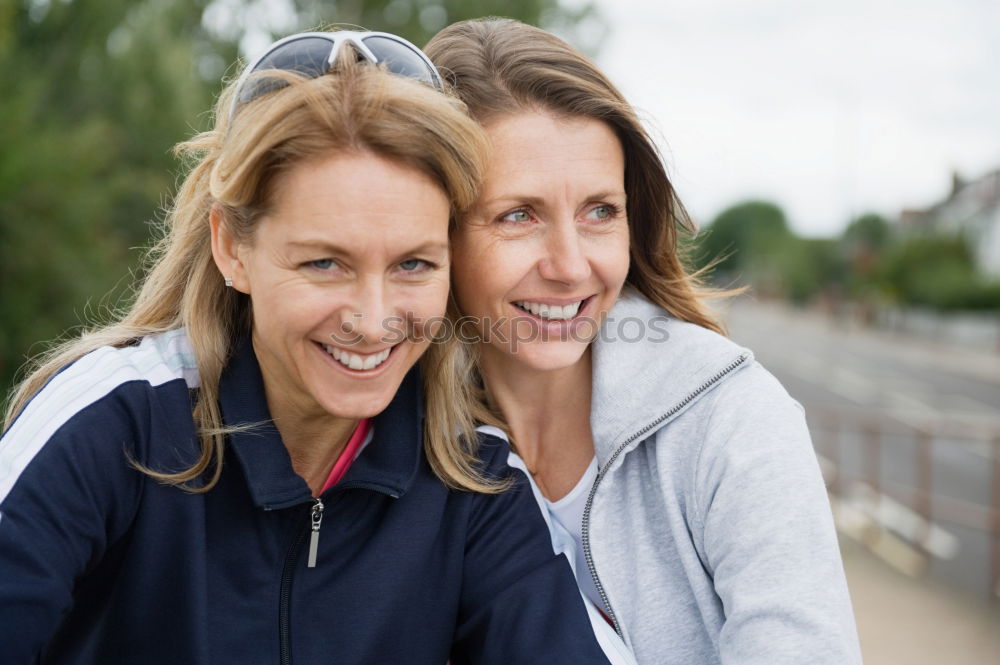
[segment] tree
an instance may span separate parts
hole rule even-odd
[[[749,201],[729,207],[717,216],[707,228],[697,246],[701,264],[715,262],[714,273],[717,279],[724,281],[739,280],[768,288],[779,285],[782,254],[794,235],[789,231],[784,213],[777,205],[764,201]]]
[[[927,234],[916,234],[906,238],[890,249],[880,267],[879,279],[891,299],[900,304],[931,306],[940,309],[1000,309],[1000,282],[991,281],[977,272],[971,251],[966,240],[961,235]]]
[[[876,213],[866,213],[856,218],[849,223],[842,236],[844,243],[854,248],[863,248],[876,253],[884,248],[890,237],[890,225],[886,219]]]
[[[846,288],[850,296],[862,302],[869,308],[882,298],[884,289],[877,276],[882,261],[891,241],[891,226],[886,219],[875,213],[866,213],[849,222],[840,239],[841,254],[847,266]]]
[[[113,306],[129,289],[129,278],[121,267],[135,262],[138,253],[129,248],[146,243],[149,232],[146,222],[152,219],[163,195],[173,185],[170,145],[191,133],[190,123],[210,104],[213,87],[196,75],[197,56],[207,49],[224,50],[199,29],[200,3],[181,0],[136,3],[123,0],[50,2],[36,1],[5,3],[0,14],[0,64],[8,80],[0,104],[0,260],[0,374],[6,386],[14,370],[39,340],[51,339],[84,318],[99,317],[101,308]]]

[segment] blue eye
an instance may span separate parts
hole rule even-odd
[[[320,260],[310,261],[308,265],[319,270],[328,270],[336,265],[333,259],[320,259]]]
[[[528,211],[523,209],[519,209],[506,213],[500,217],[500,221],[514,223],[523,223],[531,221],[531,217]]]
[[[400,263],[399,266],[404,272],[415,272],[429,264],[425,261],[418,259],[409,259]]]
[[[595,219],[603,220],[610,219],[617,216],[619,211],[617,207],[611,205],[604,204],[593,207],[588,213],[588,217]]]

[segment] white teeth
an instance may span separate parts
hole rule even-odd
[[[517,301],[513,304],[539,317],[550,320],[568,320],[574,318],[578,313],[583,301],[583,300],[563,306],[534,303],[527,301]]]
[[[327,345],[324,345],[325,350],[334,358],[346,366],[353,370],[370,370],[377,367],[388,358],[392,349],[386,349],[378,353],[364,356]]]

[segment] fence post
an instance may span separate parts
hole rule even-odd
[[[923,532],[920,536],[920,544],[925,546],[929,537],[932,517],[932,444],[933,438],[927,429],[921,428],[916,433],[918,446],[917,453],[917,492],[915,508],[918,514],[924,519]]]
[[[880,430],[876,422],[869,420],[864,427],[864,443],[865,477],[872,489],[880,494]]]
[[[991,580],[992,584],[991,599],[994,603],[1000,602],[1000,434],[996,434],[993,440],[991,450],[993,462],[993,471],[991,481],[992,507],[990,514],[989,526],[992,544],[992,570]]]
[[[881,464],[880,443],[880,429],[876,421],[868,420],[864,427],[864,449],[863,453],[864,465],[863,475],[873,491],[874,507],[877,517],[875,521],[876,528],[869,531],[865,538],[866,544],[870,547],[875,547],[882,537],[881,515],[881,497],[880,468]]]

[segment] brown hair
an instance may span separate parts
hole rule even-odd
[[[158,480],[197,492],[210,490],[220,478],[226,432],[218,406],[219,380],[235,339],[251,331],[250,298],[225,286],[211,255],[209,215],[213,205],[222,208],[224,222],[238,238],[252,238],[257,223],[273,198],[272,185],[295,164],[332,152],[365,150],[415,168],[436,182],[452,203],[452,218],[473,203],[484,169],[487,141],[480,127],[467,115],[463,102],[421,83],[344,57],[334,74],[306,80],[292,73],[269,73],[288,85],[243,105],[229,118],[235,83],[230,84],[215,105],[215,128],[178,145],[175,152],[194,161],[166,217],[164,235],[149,253],[149,272],[130,308],[117,321],[60,344],[34,362],[33,370],[19,386],[6,411],[5,430],[30,399],[58,370],[98,347],[131,345],[142,336],[184,327],[194,348],[201,384],[193,413],[201,444],[201,457],[190,469],[174,474],[141,469]],[[493,493],[504,485],[483,478],[477,471],[467,362],[453,341],[433,344],[420,360],[426,398],[425,451],[433,470],[449,487]],[[191,484],[205,474],[207,478],[192,488]]]
[[[628,102],[589,59],[555,35],[512,19],[490,18],[458,22],[442,30],[427,44],[425,51],[483,126],[502,115],[534,109],[599,120],[611,127],[620,140],[625,157],[625,184],[630,232],[630,267],[626,283],[677,318],[723,333],[723,326],[702,300],[716,294],[700,284],[698,273],[688,272],[678,248],[679,227],[693,232],[695,227],[676,195],[658,151]]]

